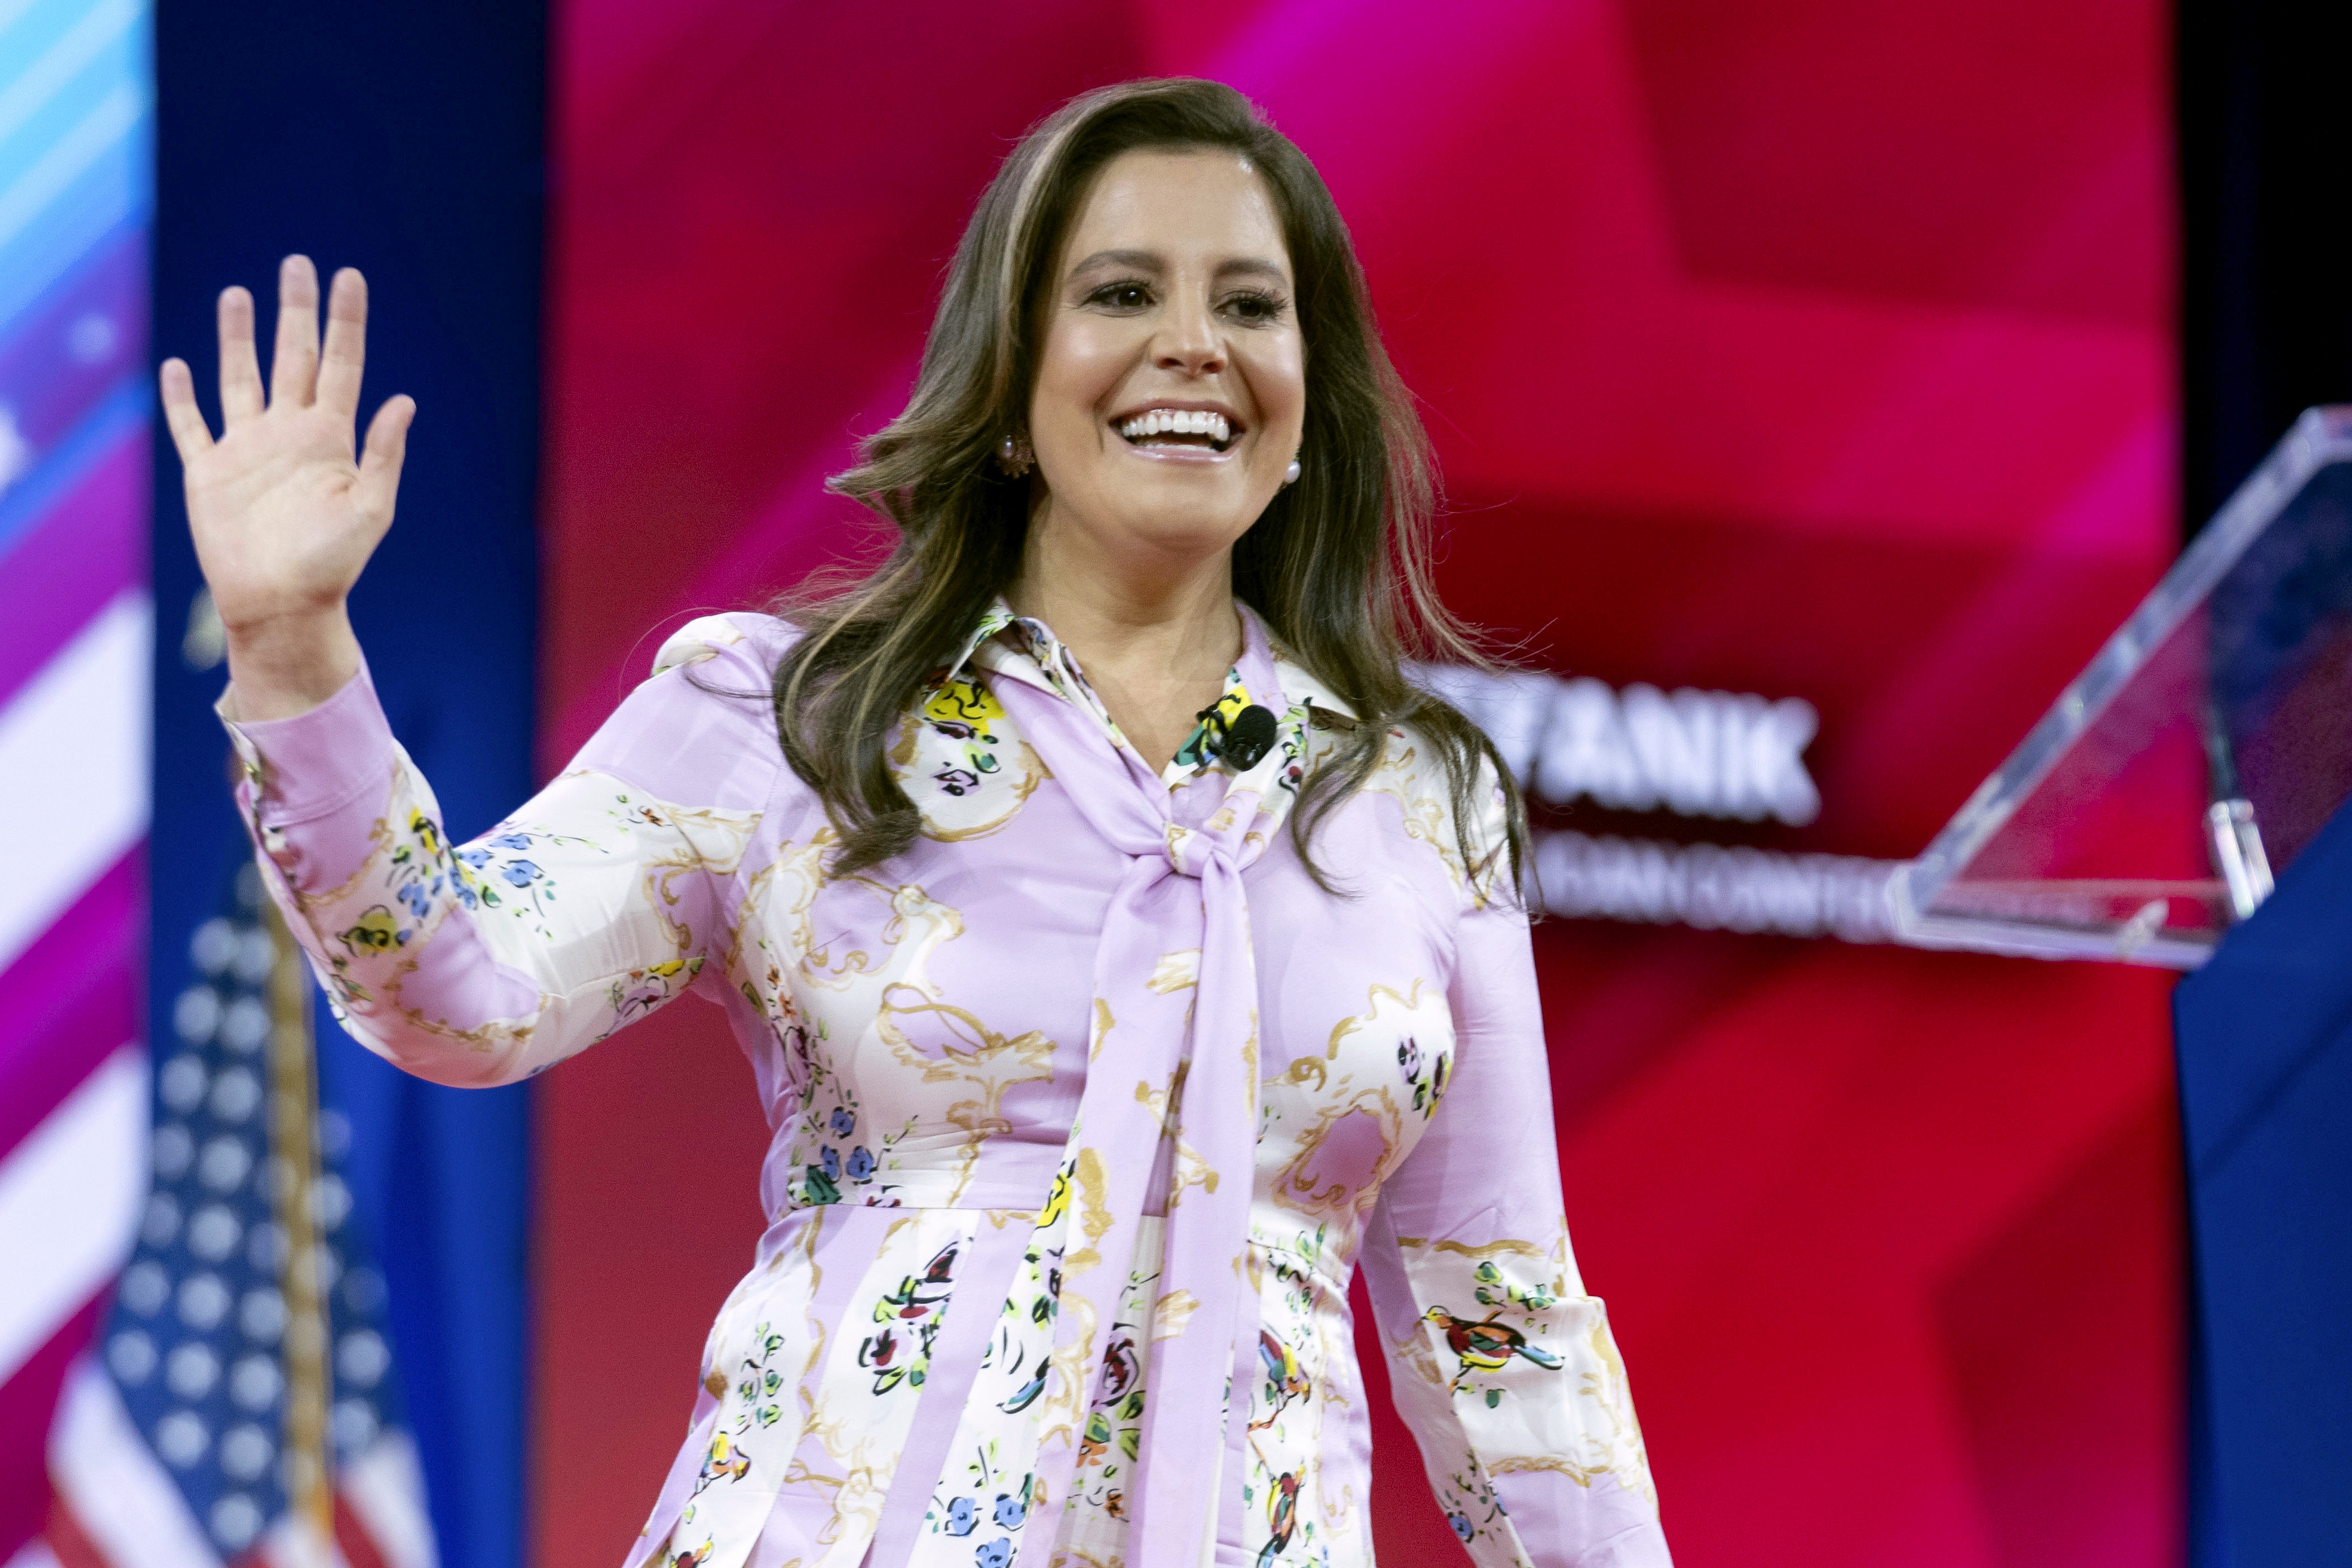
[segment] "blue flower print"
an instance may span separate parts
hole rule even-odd
[[[1447,1521],[1458,1537],[1466,1543],[1471,1540],[1474,1532],[1472,1524],[1465,1515],[1457,1512],[1447,1515]]]
[[[1026,1521],[1026,1503],[1024,1500],[1006,1494],[999,1494],[994,1502],[993,1518],[996,1525],[1008,1530],[1019,1530]]]
[[[975,1550],[975,1561],[979,1568],[1008,1568],[1013,1557],[1013,1543],[1006,1538],[982,1544]]]
[[[429,913],[430,904],[427,888],[422,882],[412,882],[400,888],[397,892],[398,899],[420,921]]]
[[[974,1500],[969,1497],[958,1497],[950,1501],[942,1525],[943,1532],[952,1536],[965,1536],[971,1533],[977,1522]]]
[[[836,1107],[831,1114],[829,1124],[835,1136],[846,1138],[853,1132],[855,1126],[855,1118],[853,1113],[845,1108]]]
[[[829,1179],[837,1181],[841,1173],[841,1163],[837,1150],[829,1144],[821,1149],[820,1161],[825,1174]]]
[[[488,843],[496,847],[518,850],[529,848],[530,843],[530,835],[517,832],[501,835],[488,839]]]
[[[458,859],[466,864],[478,869],[490,859],[489,850],[478,847],[468,847],[456,852]]]
[[[846,1162],[846,1172],[852,1181],[864,1182],[873,1174],[877,1163],[870,1152],[862,1144],[853,1149]]]
[[[519,888],[527,886],[543,874],[532,861],[525,859],[510,862],[500,868],[500,875],[512,885]]]

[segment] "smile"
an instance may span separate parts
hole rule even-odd
[[[1221,454],[1228,449],[1239,432],[1234,421],[1220,410],[1159,406],[1119,419],[1113,425],[1118,435],[1133,447],[1157,455],[1196,454]]]

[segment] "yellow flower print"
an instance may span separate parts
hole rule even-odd
[[[1180,748],[1174,760],[1176,766],[1189,768],[1203,765],[1220,753],[1226,734],[1234,718],[1249,704],[1249,695],[1236,669],[1228,673],[1228,688],[1216,702],[1198,715],[1195,727]]]
[[[437,825],[421,810],[412,810],[408,825],[410,831],[416,838],[425,855],[428,858],[437,857],[442,847]]]
[[[362,913],[352,926],[338,933],[338,939],[353,952],[376,953],[387,952],[399,943],[400,938],[396,921],[387,907],[377,904]]]
[[[729,1435],[722,1430],[714,1436],[696,1480],[694,1489],[698,1494],[715,1481],[740,1481],[751,1468],[751,1458],[732,1443]]]
[[[925,721],[947,729],[959,739],[977,739],[993,744],[992,721],[1004,718],[1003,707],[983,683],[969,678],[960,677],[944,684],[927,700],[922,710]]]
[[[1070,1174],[1066,1166],[1057,1171],[1045,1205],[1037,1216],[1037,1225],[1041,1226],[1052,1224],[1066,1213],[1071,1191]]]

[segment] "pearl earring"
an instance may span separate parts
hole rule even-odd
[[[1286,486],[1296,483],[1301,476],[1302,470],[1300,462],[1294,458],[1286,469],[1283,482]]]
[[[1008,478],[1018,479],[1026,476],[1034,465],[1034,454],[1026,439],[1015,434],[1009,433],[1003,437],[996,458],[998,468]]]

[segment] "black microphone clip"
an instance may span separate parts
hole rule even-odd
[[[1262,705],[1251,704],[1236,714],[1226,728],[1219,756],[1237,773],[1245,773],[1258,763],[1273,748],[1278,737],[1277,721],[1272,711]]]

